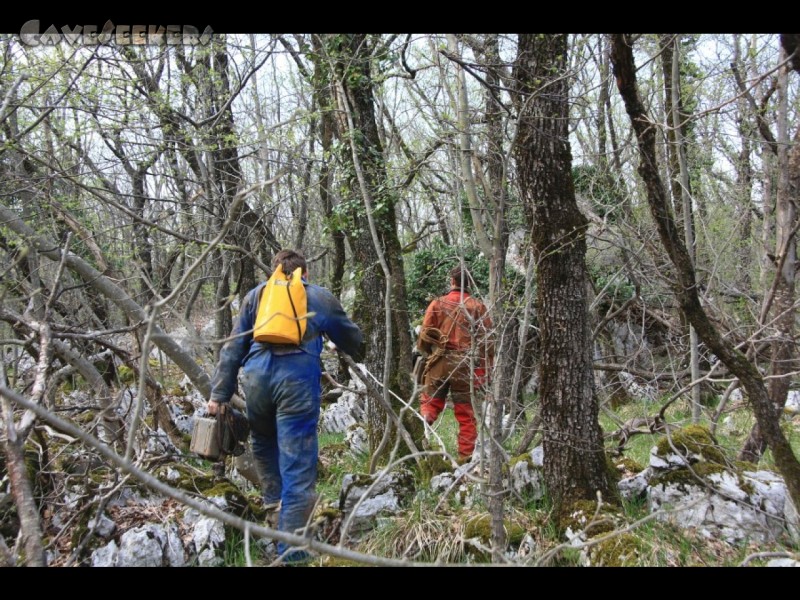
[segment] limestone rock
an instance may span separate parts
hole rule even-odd
[[[649,465],[652,470],[668,470],[687,466],[689,462],[685,456],[672,452],[660,457],[655,446],[651,450]]]
[[[107,539],[112,535],[116,528],[116,523],[104,514],[99,519],[93,518],[88,521],[88,528],[94,528],[95,533],[99,536]]]
[[[194,415],[187,414],[181,404],[176,402],[169,402],[167,405],[172,421],[180,432],[185,435],[191,435],[194,427]]]
[[[320,420],[320,431],[327,433],[343,433],[356,424],[364,422],[365,418],[364,402],[362,397],[350,391],[345,391],[337,401],[329,406],[322,414]]]
[[[697,465],[694,474],[687,469],[678,470],[652,479],[648,492],[648,505],[651,512],[665,510],[657,518],[661,520],[670,521],[684,528],[696,528],[703,536],[723,539],[733,544],[749,540],[765,543],[775,539],[783,532],[784,506],[787,491],[783,480],[775,474],[763,471],[738,474],[730,470],[701,468]]]
[[[90,561],[92,567],[112,567],[116,565],[119,549],[115,541],[111,540],[108,544],[93,551]]]
[[[172,442],[167,434],[163,430],[159,429],[156,431],[151,433],[147,436],[147,440],[145,448],[146,452],[150,454],[159,456],[168,455],[177,455],[181,453]]]
[[[352,512],[351,531],[361,530],[373,526],[377,515],[395,514],[399,512],[404,500],[413,493],[413,479],[407,471],[397,471],[389,473],[382,471],[373,476],[346,474],[343,479],[339,507],[347,520]]]
[[[181,475],[179,471],[167,465],[165,472],[165,477],[168,482],[172,483],[176,482],[180,480]]]
[[[349,429],[347,430],[346,441],[350,451],[354,456],[359,457],[367,455],[369,452],[369,442],[366,430],[359,425],[354,425]]]
[[[216,566],[222,562],[221,558],[217,557],[216,552],[224,543],[225,538],[224,525],[219,521],[205,516],[201,516],[194,525],[192,529],[191,540],[195,551],[198,557],[198,564],[201,566]]]
[[[788,392],[787,399],[785,405],[785,411],[791,414],[796,414],[800,413],[800,391],[796,390],[791,390]]]
[[[539,467],[543,467],[543,459],[544,457],[543,446],[539,445],[531,451],[531,458],[534,466]]]
[[[766,566],[769,567],[800,567],[800,560],[797,560],[789,558],[777,558],[769,561]]]
[[[185,551],[177,525],[173,522],[167,530],[166,545],[166,557],[168,565],[172,567],[182,567],[186,565]]]
[[[532,457],[528,454],[520,457],[510,466],[510,481],[511,487],[517,494],[538,500],[544,496],[544,479],[541,468],[535,468]]]
[[[646,497],[648,483],[653,471],[649,466],[641,472],[633,476],[621,480],[618,484],[618,489],[622,497],[627,500]]]
[[[164,565],[166,538],[166,532],[161,525],[148,524],[137,528],[126,531],[120,538],[120,546],[116,566],[125,567],[160,567]]]
[[[455,480],[455,474],[448,472],[441,473],[431,478],[430,485],[432,491],[438,493],[446,493],[451,487]]]

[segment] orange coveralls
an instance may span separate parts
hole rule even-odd
[[[448,393],[453,401],[455,417],[459,425],[458,443],[459,459],[468,459],[474,451],[477,435],[476,421],[470,394],[470,352],[475,352],[473,380],[475,389],[480,389],[486,385],[486,374],[493,359],[493,347],[487,342],[492,323],[485,305],[467,292],[454,288],[447,294],[432,301],[425,312],[421,333],[430,328],[436,328],[448,337],[443,355],[429,365],[424,378],[420,404],[421,413],[428,424],[433,424],[444,409]],[[421,336],[417,346],[424,354],[427,350]]]

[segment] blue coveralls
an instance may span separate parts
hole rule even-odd
[[[314,314],[307,321],[307,329],[300,346],[277,346],[253,341],[252,333],[263,283],[250,291],[243,301],[239,318],[228,341],[220,351],[220,359],[212,380],[211,400],[221,403],[229,402],[236,389],[238,370],[242,368],[242,382],[250,425],[254,459],[262,481],[262,491],[265,503],[281,502],[278,529],[290,532],[304,528],[314,507],[318,454],[317,428],[320,411],[322,334],[326,333],[337,347],[351,356],[358,357],[363,339],[361,331],[347,316],[337,298],[327,289],[305,282],[308,312]],[[281,542],[277,545],[280,553],[287,551],[287,546]]]

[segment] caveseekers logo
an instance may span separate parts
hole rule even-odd
[[[27,46],[54,46],[60,43],[72,45],[93,45],[106,44],[127,45],[207,45],[211,40],[214,31],[207,25],[201,34],[196,27],[189,25],[115,25],[110,19],[99,31],[97,25],[65,25],[59,28],[52,24],[42,33],[39,20],[30,20],[23,24],[20,31],[20,41]]]

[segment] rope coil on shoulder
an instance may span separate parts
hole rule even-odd
[[[426,348],[431,348],[430,355],[426,362],[423,372],[423,377],[425,377],[434,364],[444,356],[446,344],[448,340],[448,336],[439,329],[433,327],[429,327],[420,332],[420,338]]]

